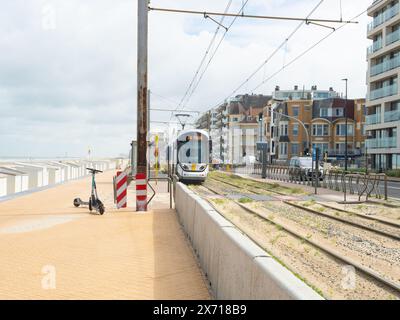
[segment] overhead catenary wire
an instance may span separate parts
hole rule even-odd
[[[212,47],[215,41],[222,24],[225,18],[224,16],[223,16],[220,21],[218,26],[215,31],[213,36],[207,48],[205,53],[202,58],[198,67],[185,93],[176,108],[176,110],[179,109],[184,102],[196,79],[206,59],[208,54]],[[229,1],[225,9],[226,13],[229,9],[231,5],[233,0],[229,0]]]
[[[187,105],[190,100],[190,99],[194,93],[201,81],[205,73],[210,65],[223,41],[225,38],[228,32],[235,22],[238,16],[236,16],[231,22],[229,26],[227,27],[225,32],[221,38],[216,48],[211,56],[208,61],[205,68],[199,78],[199,79],[193,88],[188,98],[187,99],[186,103]],[[249,0],[244,1],[246,2],[242,2],[242,7],[240,8],[239,13],[244,11],[243,10],[245,6],[246,6],[249,1]]]
[[[151,90],[150,93],[152,95],[159,99],[163,100],[167,102],[169,102],[165,104],[169,107],[171,107],[171,110],[167,110],[170,111],[177,111],[176,109],[172,109],[179,103],[178,102],[169,98],[167,98],[164,96],[154,92],[154,91]],[[193,112],[198,112],[196,111],[191,110],[193,109],[184,108],[178,111]],[[192,107],[195,109],[197,108]],[[152,110],[154,110],[153,108]]]
[[[296,27],[285,39],[267,58],[267,59],[258,66],[241,84],[237,87],[224,99],[215,106],[213,107],[215,107],[223,103],[228,99],[231,97],[236,93],[245,85],[272,59],[288,42],[298,31],[306,22],[306,20],[310,18],[310,17],[320,6],[323,2],[325,0],[321,0],[310,12],[303,21],[300,22],[300,24],[296,26]]]
[[[331,32],[319,40],[302,52],[289,62],[270,76],[266,78],[251,91],[253,91],[257,90],[259,88],[278,74],[301,58],[328,38],[341,29],[347,25],[349,24],[347,23],[346,23]],[[364,14],[368,10],[364,10],[364,11],[357,15],[353,18],[351,20],[357,19],[359,17]]]

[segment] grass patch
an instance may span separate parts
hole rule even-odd
[[[311,200],[310,200],[306,202],[303,203],[302,206],[307,207],[309,207],[315,204],[317,202],[313,199]]]
[[[222,205],[226,203],[227,200],[225,199],[211,199],[211,201],[212,201],[218,205]]]
[[[240,201],[238,202],[242,204],[251,203],[253,202],[253,200],[249,198],[244,197],[242,198],[241,198],[237,201]]]

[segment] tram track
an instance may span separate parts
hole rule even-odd
[[[400,241],[400,225],[395,223],[391,223],[390,221],[374,218],[360,214],[355,213],[344,210],[339,210],[331,206],[325,205],[319,202],[317,204],[327,208],[333,210],[341,211],[347,214],[351,215],[355,214],[358,218],[369,220],[373,220],[377,223],[388,224],[390,226],[385,228],[391,230],[384,230],[381,225],[380,228],[376,228],[363,224],[352,221],[351,220],[318,211],[287,200],[281,200],[285,204],[298,209],[303,210],[316,215],[322,216],[326,218],[338,221],[342,223],[366,230],[392,239]],[[227,182],[222,179],[217,179],[213,177],[211,179],[230,186],[240,189],[240,187],[232,183]],[[254,186],[249,187],[249,185],[244,182],[246,185],[246,190],[253,192],[256,194],[264,194],[250,189]],[[276,191],[272,191],[264,189],[266,192],[277,193]]]
[[[272,218],[268,217],[268,215],[252,208],[235,200],[229,200],[245,211],[256,216],[265,221],[283,230],[303,242],[305,242],[321,251],[345,264],[350,265],[365,275],[372,278],[377,284],[382,285],[400,295],[400,284],[387,278],[371,268],[362,264],[354,259],[348,257],[344,254],[328,246],[310,238],[307,234],[300,232],[294,228],[276,221]],[[372,232],[374,232],[381,235],[398,241],[400,237],[384,232],[379,231],[347,221],[344,219],[335,219],[337,221]],[[321,212],[316,211],[296,204],[290,203],[290,201],[282,201],[287,205],[315,214],[321,216]],[[225,196],[227,193],[222,192],[212,187],[206,185],[201,187],[208,192],[220,196]],[[213,179],[226,185],[230,185],[236,188],[241,188],[236,185],[219,179]],[[207,199],[210,204],[218,211],[212,200]],[[324,217],[333,219],[330,215],[323,215]],[[236,226],[240,229],[240,226]],[[262,209],[267,209],[263,207]]]

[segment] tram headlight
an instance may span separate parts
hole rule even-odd
[[[205,168],[204,164],[203,166],[202,164],[199,168],[200,171],[203,171]]]
[[[184,170],[189,170],[189,167],[185,164],[183,164],[182,167]]]

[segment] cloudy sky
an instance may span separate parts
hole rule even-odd
[[[127,152],[130,140],[136,135],[136,46],[137,0],[3,0],[0,17],[0,156],[25,156],[34,157],[85,156],[89,147],[94,156],[116,156]],[[283,89],[295,86],[310,88],[314,84],[323,90],[332,87],[338,91],[344,91],[343,77],[349,78],[349,97],[366,97],[366,47],[370,44],[366,37],[366,25],[369,20],[365,13],[357,19],[359,24],[346,25],[300,59],[260,86],[261,82],[333,30],[312,25],[304,25],[276,55],[246,84],[237,93],[270,94],[277,84]],[[184,95],[217,28],[215,23],[201,16],[154,12],[149,12],[149,84],[152,108],[175,109]],[[287,37],[300,22],[240,19],[236,20],[225,36],[196,89],[184,105],[188,109],[202,111],[211,108],[229,96]],[[306,17],[321,0],[249,0],[244,12],[250,14]],[[151,7],[190,9],[205,11],[224,11],[230,2],[229,12],[237,13],[245,0],[151,0]],[[318,18],[340,19],[340,0],[324,0],[312,16]],[[345,20],[350,19],[366,10],[372,0],[342,0],[342,15]],[[153,112],[151,116],[154,121],[175,121],[168,112]],[[211,53],[226,31],[221,27]],[[233,20],[226,18],[222,24],[229,26]],[[152,130],[166,127],[153,123]]]

